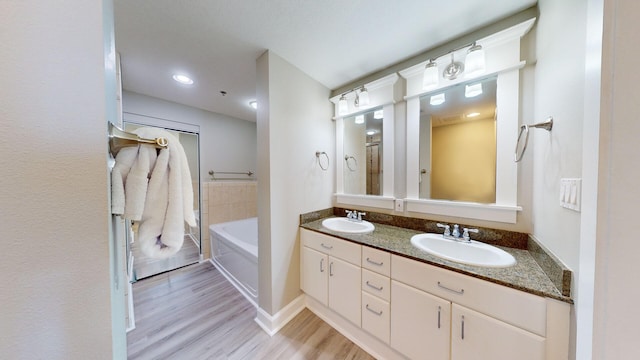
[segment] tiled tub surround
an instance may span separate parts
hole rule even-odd
[[[205,259],[211,257],[209,235],[209,225],[244,219],[257,216],[257,181],[226,181],[211,181],[202,183],[202,223],[206,225],[202,227],[202,237],[203,255]]]
[[[467,265],[450,261],[431,255],[412,246],[410,240],[413,235],[426,232],[441,233],[441,229],[437,228],[434,221],[383,214],[367,212],[367,220],[375,224],[375,230],[369,234],[348,234],[331,231],[321,225],[323,219],[334,215],[344,217],[344,208],[334,208],[301,215],[301,227],[333,236],[424,262],[436,266],[544,297],[548,297],[569,303],[573,302],[569,294],[571,274],[569,270],[563,267],[549,255],[526,234],[499,230],[480,228],[480,234],[472,234],[472,239],[495,245],[513,255],[517,262],[514,266],[506,268],[492,268]],[[553,273],[558,281],[554,282],[541,266],[556,270]]]

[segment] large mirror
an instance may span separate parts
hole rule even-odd
[[[419,178],[419,199],[427,199],[462,201],[489,204],[496,203],[496,120],[497,116],[496,99],[497,76],[460,84],[420,97],[419,150],[420,173]]]
[[[362,195],[382,195],[383,183],[382,173],[383,169],[383,125],[384,111],[381,107],[353,116],[344,118],[343,143],[343,157],[342,161],[343,175],[343,188],[345,194]]]

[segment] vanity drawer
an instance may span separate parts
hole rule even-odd
[[[398,281],[442,298],[464,306],[542,336],[546,334],[546,300],[542,297],[530,294],[483,280],[460,274],[417,261],[398,256],[392,254],[392,278]]]
[[[311,248],[320,252],[326,254],[339,258],[355,265],[360,266],[361,262],[361,245],[356,244],[351,242],[330,236],[305,229],[300,229],[300,236],[302,245]]]
[[[368,247],[369,246],[362,246],[362,267],[386,276],[390,276],[390,253],[380,250]]]
[[[365,291],[382,299],[388,301],[390,300],[390,278],[373,272],[362,268],[362,290]]]
[[[390,335],[390,307],[389,302],[380,299],[365,292],[362,292],[362,328],[387,344],[389,343]]]

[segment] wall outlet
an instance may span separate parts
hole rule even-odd
[[[581,198],[581,178],[561,178],[559,200],[562,207],[570,209],[576,211],[580,212]]]
[[[395,199],[395,211],[403,212],[404,210],[404,201],[401,199]]]

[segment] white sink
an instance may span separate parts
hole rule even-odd
[[[359,234],[372,232],[375,228],[373,224],[367,221],[354,221],[346,218],[340,217],[336,217],[323,220],[322,225],[326,228],[333,231],[347,233],[357,233]]]
[[[444,259],[464,264],[487,267],[507,267],[515,265],[516,261],[512,255],[496,247],[483,243],[475,241],[452,240],[444,238],[441,234],[425,233],[416,235],[411,238],[411,242],[414,247]]]

